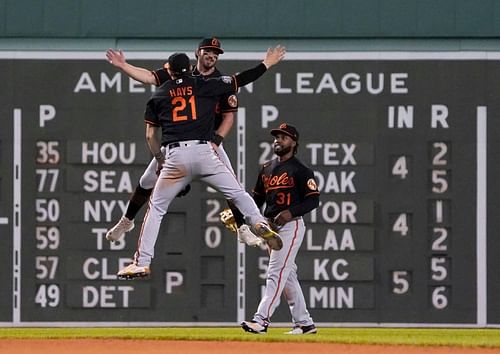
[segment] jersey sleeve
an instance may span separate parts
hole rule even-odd
[[[159,118],[156,112],[155,105],[155,101],[154,99],[150,99],[147,103],[144,115],[144,121],[149,124],[156,126],[160,126],[160,123]]]
[[[254,81],[255,81],[263,75],[267,70],[266,66],[262,63],[260,63],[255,67],[247,70],[236,75],[235,78],[238,87],[241,87],[246,85]]]
[[[304,168],[301,172],[301,186],[302,190],[301,193],[305,199],[306,197],[313,195],[319,195],[320,194],[318,188],[317,182],[315,179],[314,174],[312,170],[308,168]]]
[[[257,177],[257,180],[255,185],[252,191],[252,195],[255,202],[258,208],[259,208],[264,204],[266,195],[265,188],[263,181],[262,176],[264,172],[264,167],[262,167]]]
[[[220,110],[221,113],[233,112],[237,111],[238,107],[238,99],[236,94],[234,93],[227,93],[229,94],[225,94],[220,98],[219,102]]]
[[[294,217],[301,216],[306,214],[316,208],[319,204],[319,197],[320,193],[312,170],[305,167],[299,170],[298,179],[298,183],[299,193],[301,196],[301,202],[292,206],[289,210]]]
[[[165,68],[162,68],[152,71],[153,76],[154,75],[156,82],[155,86],[160,86],[165,82],[169,80],[170,80],[170,76]]]

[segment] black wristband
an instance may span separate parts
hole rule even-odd
[[[220,145],[222,142],[224,138],[224,137],[218,134],[215,134],[212,140],[212,142],[214,142],[217,146],[221,146]]]

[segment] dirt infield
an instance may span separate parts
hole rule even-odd
[[[112,354],[116,353],[123,354],[155,354],[159,353],[200,354],[251,354],[260,353],[265,354],[269,353],[276,354],[328,354],[334,353],[343,354],[420,354],[487,354],[500,353],[500,348],[483,348],[435,347],[392,346],[372,345],[356,345],[321,343],[282,343],[243,342],[189,341],[136,340],[69,339],[61,340],[15,340],[5,339],[0,341],[0,354]]]

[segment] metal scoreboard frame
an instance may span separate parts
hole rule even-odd
[[[444,327],[500,327],[500,288],[494,284],[495,250],[500,244],[495,240],[498,187],[494,184],[500,174],[495,159],[500,156],[499,123],[495,118],[500,110],[494,95],[500,91],[500,52],[291,52],[287,59],[241,92],[237,124],[225,144],[240,182],[251,190],[259,164],[271,157],[269,129],[283,120],[295,124],[301,134],[299,157],[313,168],[322,188],[322,206],[305,218],[308,231],[297,260],[299,275],[311,314],[319,326]],[[11,285],[0,290],[0,326],[206,326],[235,325],[254,314],[265,278],[266,258],[265,250],[245,248],[218,221],[218,213],[225,203],[222,197],[196,182],[190,195],[174,202],[160,230],[151,281],[119,282],[113,274],[133,255],[135,233],[127,234],[126,241],[110,246],[102,239],[106,229],[121,215],[128,197],[150,158],[144,141],[142,110],[151,90],[119,75],[115,68],[106,63],[102,52],[22,52],[0,52],[0,77],[8,89],[1,99],[2,128],[0,134],[0,223],[2,258],[10,260],[11,272],[2,272],[2,283]],[[219,67],[227,73],[243,70],[263,58],[263,53],[234,53],[221,55]],[[170,52],[129,52],[126,59],[152,69],[159,67]],[[272,320],[276,325],[288,324],[287,304],[281,304]]]

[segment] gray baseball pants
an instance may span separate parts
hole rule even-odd
[[[179,192],[194,179],[203,181],[223,194],[225,198],[232,201],[242,213],[250,225],[254,225],[259,222],[266,222],[266,219],[262,216],[253,199],[243,188],[230,168],[223,162],[210,143],[200,143],[196,140],[180,142],[181,146],[165,150],[166,154],[166,159],[151,196],[148,209],[145,215],[139,239],[138,246],[134,259],[139,266],[149,266],[154,255],[154,248],[163,216],[167,213],[169,205]]]

